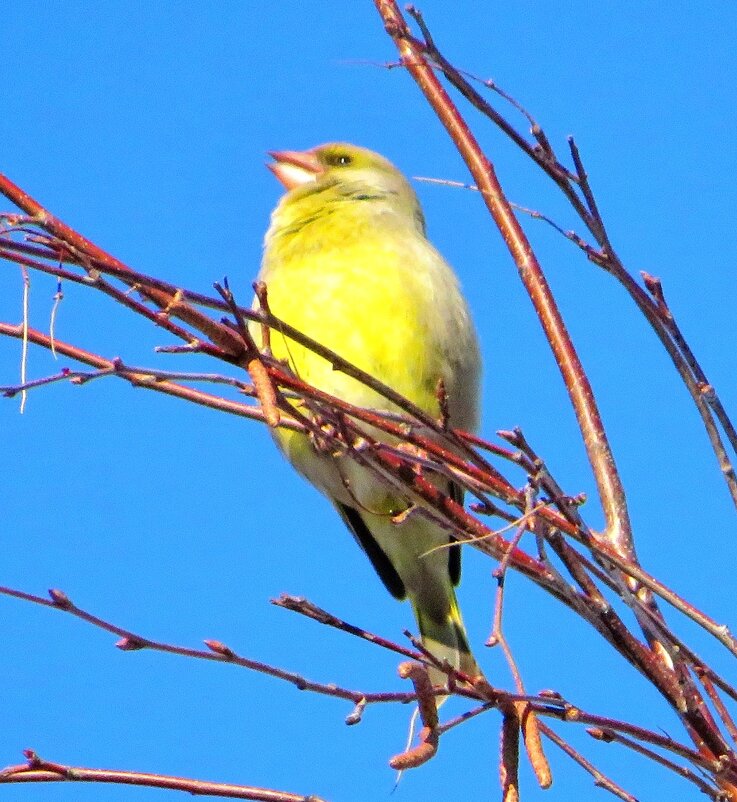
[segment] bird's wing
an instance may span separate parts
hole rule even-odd
[[[406,598],[406,590],[403,582],[389,558],[377,542],[358,510],[347,504],[334,500],[334,504],[344,522],[358,543],[369,558],[374,569],[389,592],[396,598],[400,600]],[[461,568],[461,545],[456,543],[448,548],[448,568],[450,580],[454,586],[460,582]],[[459,504],[463,501],[463,489],[455,483],[451,483],[448,491],[451,498]],[[450,536],[449,543],[454,540]]]
[[[348,505],[336,501],[335,505],[344,522],[358,543],[369,558],[376,572],[389,592],[396,598],[401,600],[406,597],[406,590],[402,580],[388,557],[378,544],[360,515],[359,511]]]
[[[454,585],[459,585],[461,574],[461,545],[457,543],[449,548],[449,573],[451,581]],[[451,499],[460,505],[463,504],[464,491],[460,485],[450,482],[448,492]],[[454,537],[448,540],[453,541]]]

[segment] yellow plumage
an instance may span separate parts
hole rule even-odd
[[[426,238],[422,213],[414,192],[400,172],[379,154],[347,144],[328,144],[303,153],[277,152],[272,170],[289,190],[273,212],[259,278],[267,284],[269,304],[274,314],[402,394],[431,415],[438,417],[437,384],[442,377],[447,393],[451,426],[473,431],[478,423],[480,360],[475,332],[455,275]],[[396,596],[411,599],[424,643],[433,653],[470,674],[480,673],[468,647],[453,588],[460,570],[458,546],[426,552],[451,540],[448,532],[415,511],[397,521],[396,516],[410,506],[408,499],[351,458],[319,453],[306,435],[281,429],[275,433],[277,443],[296,469],[331,499],[388,588]],[[375,409],[398,411],[388,401],[302,346],[272,330],[271,343],[275,356],[288,360],[295,373],[306,382],[357,405]],[[260,327],[252,326],[253,336],[260,342]]]

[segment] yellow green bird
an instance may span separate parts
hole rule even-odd
[[[444,382],[451,426],[474,432],[479,422],[480,355],[474,326],[455,274],[426,237],[423,211],[407,179],[386,159],[370,150],[344,143],[330,143],[302,152],[273,152],[270,168],[288,191],[272,212],[259,277],[266,284],[271,312],[402,394],[430,415],[439,418],[438,381]],[[451,544],[451,532],[415,510],[403,515],[412,505],[406,495],[385,483],[369,468],[346,456],[317,449],[308,435],[278,428],[274,436],[282,452],[297,470],[330,499],[391,594],[411,601],[424,646],[434,655],[472,676],[482,673],[471,654],[454,591],[460,577],[460,546]],[[275,357],[286,360],[299,379],[356,405],[377,410],[398,411],[389,401],[302,346],[273,329],[270,342]],[[459,488],[436,478],[456,498],[462,498]],[[252,336],[261,344],[261,327],[251,324]],[[433,671],[434,682],[443,681],[443,675]]]

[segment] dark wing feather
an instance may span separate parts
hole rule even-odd
[[[376,541],[357,510],[345,504],[336,503],[336,506],[344,521],[357,541],[369,558],[376,572],[389,592],[397,599],[404,599],[406,595],[405,587],[398,573],[386,555]]]
[[[358,510],[344,504],[336,503],[337,508],[343,520],[357,541],[369,558],[376,572],[389,592],[396,598],[401,600],[407,596],[403,581],[387,556],[378,544],[363,520]],[[449,552],[448,565],[451,582],[455,585],[459,584],[461,573],[461,544],[450,545]],[[456,484],[451,483],[448,490],[450,497],[460,505],[463,501],[463,489]]]
[[[449,547],[449,572],[451,581],[454,585],[458,585],[461,575],[461,548],[460,543]],[[461,505],[463,504],[463,490],[458,484],[450,483],[448,492],[452,500]]]

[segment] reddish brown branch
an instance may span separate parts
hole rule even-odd
[[[27,215],[31,218],[32,223],[39,226],[63,243],[64,248],[79,257],[80,263],[84,265],[84,258],[88,256],[95,259],[97,265],[107,266],[116,270],[122,279],[130,275],[129,286],[136,286],[134,272],[124,264],[110,255],[50,213],[26,192],[16,185],[6,176],[0,174],[0,192]],[[237,355],[243,349],[240,340],[226,327],[216,323],[174,294],[156,289],[142,287],[138,290],[168,314],[176,317],[194,327],[209,337],[214,344],[228,354]]]
[[[139,772],[108,769],[96,769],[58,764],[41,759],[31,750],[23,750],[29,762],[0,770],[0,784],[44,782],[86,782],[140,786],[181,791],[194,795],[250,800],[257,802],[324,802],[321,798],[314,795],[305,795],[249,786],[205,781],[196,779]]]
[[[148,374],[140,374],[124,370],[117,371],[115,361],[57,339],[53,342],[56,352],[74,360],[114,375],[127,381],[133,386],[142,387],[189,401],[214,409],[257,420],[264,421],[264,416],[261,410],[254,406],[233,401],[193,388],[183,386],[172,381],[164,380],[151,381]],[[51,337],[33,329],[28,329],[28,341],[51,350]],[[23,335],[22,327],[0,322],[0,335],[21,339]]]
[[[455,694],[480,701],[481,705],[442,725],[437,724],[429,707],[425,713],[427,730],[421,738],[420,754],[428,756],[440,734],[470,718],[495,707],[514,712],[527,706],[539,716],[553,717],[564,721],[593,725],[598,728],[623,734],[681,757],[707,772],[717,771],[722,782],[727,783],[737,776],[737,767],[727,754],[718,764],[670,738],[628,723],[588,713],[572,705],[556,694],[532,696],[510,694],[483,683],[473,686],[465,683],[452,689]],[[238,656],[231,648],[218,641],[206,640],[207,652],[156,642],[105,621],[75,606],[63,592],[56,590],[50,591],[50,600],[9,588],[0,588],[2,594],[69,613],[96,627],[120,636],[117,647],[125,651],[134,651],[147,648],[182,656],[232,663],[288,681],[300,689],[353,701],[355,706],[345,723],[353,724],[358,722],[366,705],[378,702],[406,703],[417,699],[417,693],[364,693],[311,682],[298,675]],[[347,623],[303,600],[293,599],[288,608],[297,610],[322,623],[330,625],[382,647],[416,659],[418,655],[400,646]],[[448,692],[441,689],[424,689],[423,696]],[[539,724],[539,729],[551,737],[547,725]],[[468,679],[459,674],[461,680]]]
[[[719,789],[708,784],[698,775],[686,766],[682,766],[635,741],[611,730],[604,730],[596,728],[591,728],[586,731],[596,740],[607,743],[618,743],[644,756],[650,760],[661,765],[692,783],[703,793],[715,800],[723,799],[723,795]]]
[[[544,734],[573,760],[577,763],[594,778],[594,784],[608,791],[625,802],[638,802],[637,798],[630,794],[599,770],[576,750],[549,727],[541,723],[540,728]]]
[[[425,37],[424,49],[431,62],[440,69],[446,78],[468,101],[501,130],[554,181],[599,245],[599,250],[592,248],[573,232],[566,232],[544,215],[523,210],[551,224],[580,247],[590,260],[614,276],[623,286],[650,324],[666,350],[698,409],[733,500],[737,507],[737,478],[710,410],[714,412],[733,450],[737,453],[737,432],[718,397],[663,300],[662,292],[654,291],[647,274],[643,274],[645,286],[655,299],[655,305],[626,269],[613,248],[586,173],[580,153],[573,139],[567,140],[577,173],[572,174],[562,166],[547,137],[540,127],[518,102],[489,80],[482,82],[509,102],[526,117],[531,127],[530,132],[538,144],[533,145],[484,99],[468,82],[467,74],[450,63],[437,48],[419,12],[413,9],[412,13]],[[709,388],[707,400],[701,397],[703,388]]]
[[[398,644],[347,622],[324,610],[306,599],[286,594],[282,594],[278,599],[272,599],[271,604],[298,613],[323,625],[329,626],[375,644],[412,660],[422,659],[422,655]]]
[[[150,639],[111,623],[76,606],[63,591],[53,589],[49,591],[50,599],[45,598],[11,588],[0,586],[0,594],[63,611],[89,624],[119,637],[115,645],[122,651],[135,651],[146,649],[196,659],[232,664],[288,682],[300,689],[364,704],[383,702],[409,702],[416,698],[414,694],[400,693],[367,693],[342,688],[332,684],[315,683],[298,674],[241,656],[220,641],[206,639],[207,650],[193,649]],[[402,652],[402,648],[394,644],[394,651]],[[389,640],[381,644],[388,648]],[[376,637],[374,641],[382,640]]]
[[[426,46],[412,36],[395,0],[375,0],[377,8],[400,54],[403,63],[422,91],[464,159],[488,209],[501,233],[518,269],[523,283],[533,303],[564,379],[582,433],[588,456],[595,477],[606,519],[608,541],[623,555],[635,562],[634,546],[624,492],[590,384],[576,352],[539,263],[501,188],[494,169],[450,98],[441,85],[428,59]]]

